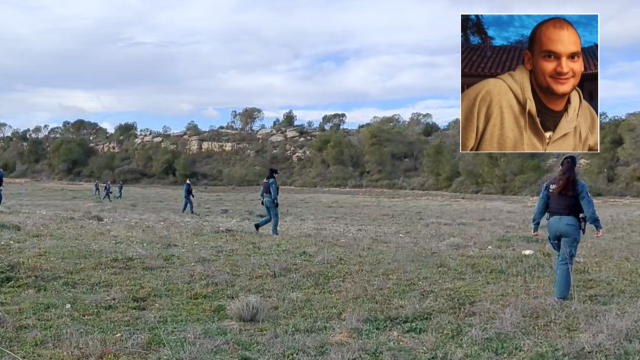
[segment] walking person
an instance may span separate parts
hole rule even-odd
[[[599,218],[596,213],[591,196],[585,183],[577,179],[576,169],[577,159],[574,155],[564,156],[561,162],[561,169],[558,176],[544,184],[541,194],[534,212],[532,223],[532,235],[539,236],[538,229],[543,216],[548,212],[548,221],[547,228],[549,235],[548,239],[552,247],[557,253],[557,259],[555,268],[554,301],[559,302],[566,301],[571,290],[573,260],[576,256],[581,236],[581,226],[584,221],[594,226],[596,230],[595,236],[599,238],[602,234],[602,226]],[[587,218],[583,220],[581,214],[585,214]]]
[[[112,201],[110,197],[111,193],[110,182],[109,180],[105,185],[104,190],[104,197],[103,195],[102,200],[103,202],[105,198],[109,198],[108,199],[111,203]]]
[[[100,188],[99,183],[96,179],[96,181],[94,185],[94,197],[96,194],[99,198],[100,196]]]
[[[279,236],[278,230],[279,218],[279,214],[278,209],[279,205],[278,201],[279,189],[276,179],[279,170],[270,168],[267,176],[264,180],[262,184],[260,196],[262,200],[260,204],[264,205],[268,216],[253,226],[258,233],[260,228],[273,221],[272,226],[272,235]]]
[[[187,179],[184,186],[184,203],[182,211],[182,213],[184,213],[188,206],[190,211],[190,215],[194,213],[193,208],[193,203],[192,198],[196,198],[193,194],[193,189],[191,183],[189,179]]]
[[[118,185],[118,196],[117,194],[116,199],[122,199],[123,184],[121,180]]]

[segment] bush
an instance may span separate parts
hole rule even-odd
[[[115,181],[114,177],[114,173],[110,170],[104,170],[100,176],[99,179],[101,183],[103,183],[109,181],[113,182]]]
[[[20,163],[19,162],[12,173],[12,176],[16,178],[25,178],[31,175],[30,169],[29,166]]]
[[[6,175],[9,175],[16,171],[16,168],[17,164],[16,160],[4,159],[0,161],[0,168],[2,168]]]
[[[259,169],[251,168],[246,168],[241,166],[237,166],[229,169],[223,170],[223,174],[222,178],[224,185],[247,186],[251,186],[259,184],[264,177],[264,172]]]
[[[86,165],[92,154],[91,149],[87,141],[83,138],[78,139],[68,138],[60,138],[54,142],[50,149],[50,165],[53,171],[61,175],[67,175],[73,173],[76,169],[80,169],[80,173],[82,172],[82,168]]]
[[[266,317],[268,309],[268,305],[257,296],[250,296],[248,297],[242,297],[235,300],[229,305],[228,310],[229,315],[235,320],[241,322],[261,322]]]
[[[121,181],[127,183],[133,183],[138,182],[145,178],[146,178],[147,174],[141,169],[134,166],[127,165],[117,169],[114,173],[117,181]]]

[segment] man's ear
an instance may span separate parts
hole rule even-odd
[[[533,55],[527,50],[525,50],[524,57],[524,64],[527,69],[527,70],[531,71],[533,67]]]

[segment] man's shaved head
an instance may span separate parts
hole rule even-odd
[[[558,17],[554,17],[545,20],[537,24],[534,28],[530,34],[528,42],[528,50],[531,54],[535,54],[534,53],[535,46],[538,39],[539,33],[542,28],[546,26],[550,26],[554,28],[559,30],[572,29],[581,37],[571,22],[563,18]]]

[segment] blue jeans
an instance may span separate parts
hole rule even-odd
[[[188,205],[189,207],[190,213],[193,214],[193,204],[192,199],[191,197],[187,197],[186,199],[185,197],[185,201],[183,206],[182,213],[184,213],[187,208]]]
[[[121,199],[122,197],[122,192],[119,192],[117,196],[116,195],[116,199]]]
[[[100,195],[100,190],[99,189],[95,189],[94,194],[95,195],[101,196]]]
[[[558,253],[555,271],[555,283],[554,288],[555,294],[555,298],[566,300],[569,294],[571,287],[573,262],[576,255],[581,235],[579,222],[577,218],[570,216],[553,216],[548,222],[547,227],[549,234],[549,241],[554,250]]]
[[[112,201],[110,197],[110,193],[106,192],[102,198],[103,201],[106,198],[108,198],[111,203]]]
[[[2,193],[2,189],[0,189],[0,206],[2,203],[2,198],[3,200]]]
[[[275,203],[272,199],[264,199],[264,203],[267,213],[267,217],[263,219],[257,224],[259,228],[267,224],[273,220],[272,229],[272,234],[274,235],[278,234],[278,229],[277,231],[279,221],[279,217],[278,208],[276,208]]]

